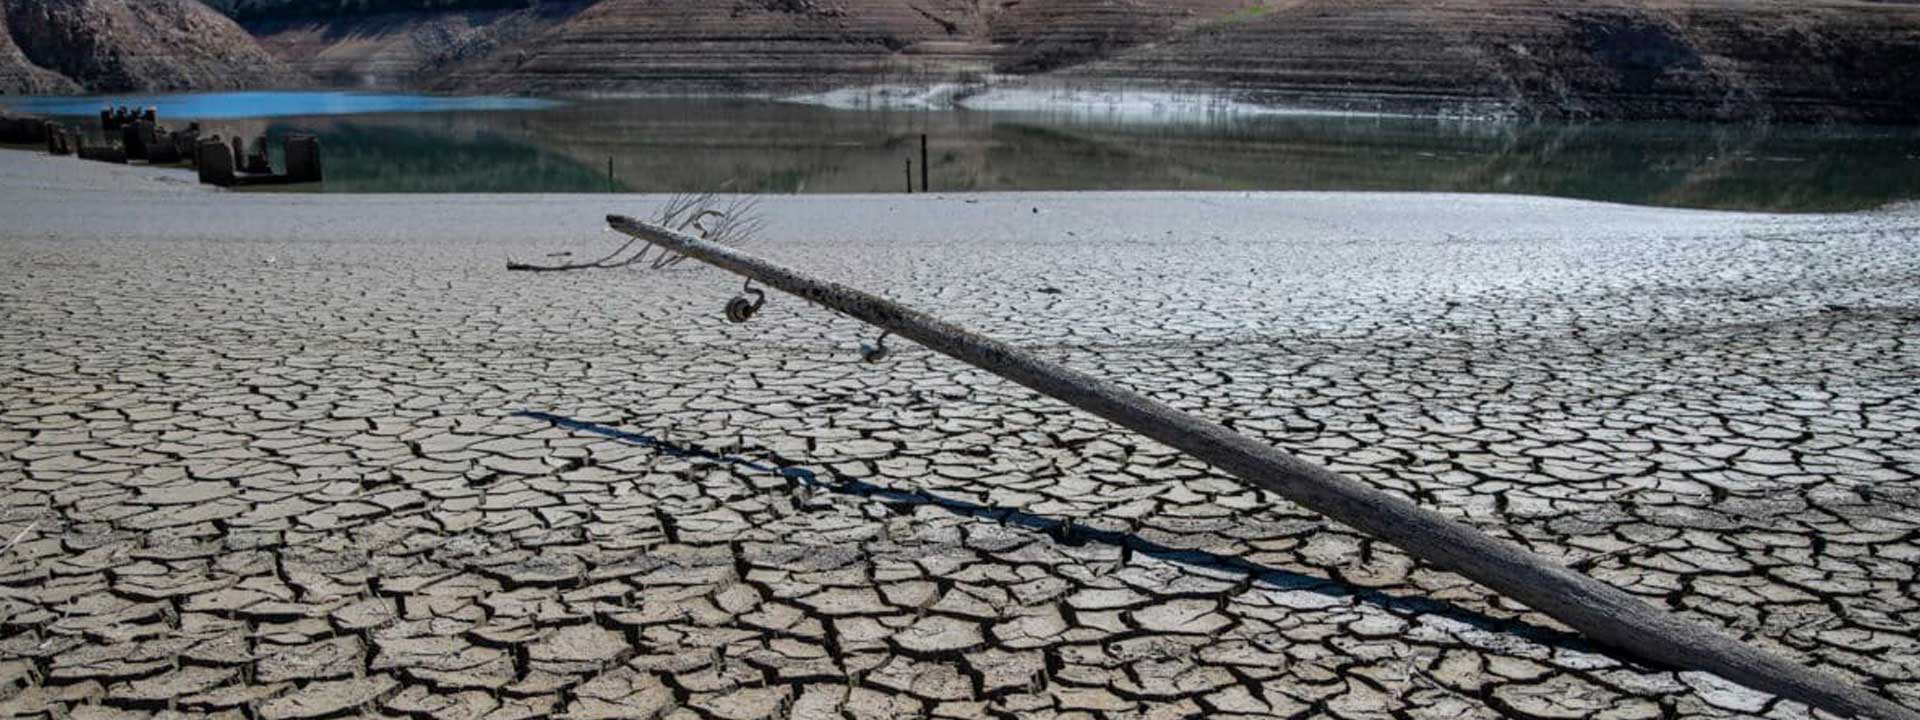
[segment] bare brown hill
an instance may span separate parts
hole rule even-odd
[[[1886,0],[1123,0],[576,0],[539,2],[528,8],[292,18],[273,14],[248,25],[275,56],[320,84],[517,93],[797,93],[872,84],[1034,85],[1187,90],[1269,105],[1339,110],[1572,118],[1920,122],[1920,2]],[[190,0],[0,0],[6,4],[11,45],[0,46],[0,87],[18,90],[243,87],[285,81],[286,74],[237,30]]]
[[[1245,0],[1182,0],[1158,3],[1105,0],[1029,0],[1012,2],[964,0],[603,0],[543,33],[484,62],[463,65],[447,75],[442,87],[524,92],[789,92],[873,82],[972,79],[995,73],[1038,73],[1108,56],[1117,51],[1170,36],[1182,27],[1231,10]]]
[[[297,71],[323,85],[337,87],[428,87],[444,84],[447,77],[466,75],[459,68],[469,63],[487,60],[502,53],[517,54],[522,44],[573,16],[589,3],[584,0],[577,2],[547,2],[532,8],[443,12],[395,12],[362,17],[332,18],[300,17],[251,21],[244,24],[266,48]]]
[[[1920,123],[1920,3],[1847,0],[1586,0],[1575,4],[1540,0],[1288,0],[1243,10],[1161,43],[1077,68],[1067,75],[1084,80],[1158,81],[1220,89],[1267,104],[1356,110],[1443,111],[1549,117],[1769,119],[1808,121],[1841,120]]]
[[[14,94],[28,93],[201,90],[259,88],[297,84],[301,80],[232,21],[194,0],[0,0],[7,37],[0,41],[0,90]]]
[[[1920,3],[1853,0],[1205,0],[601,0],[529,21],[520,13],[385,16],[258,28],[281,57],[335,83],[396,75],[436,89],[532,93],[654,93],[801,92],[863,84],[1008,81],[1099,87],[1180,88],[1280,106],[1346,110],[1544,117],[1920,121]]]
[[[819,89],[900,74],[981,72],[989,69],[984,60],[984,28],[970,2],[889,0],[738,0],[732,3],[691,0],[602,0],[531,44],[449,78],[451,84],[492,90],[684,92]]]

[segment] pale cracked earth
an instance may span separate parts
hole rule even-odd
[[[1547,619],[1118,428],[911,345],[878,366],[857,361],[863,327],[781,296],[747,327],[718,317],[738,280],[691,264],[663,273],[506,274],[504,258],[601,247],[604,212],[646,213],[658,199],[615,197],[327,197],[204,193],[168,175],[0,154],[0,673],[0,713],[63,717],[786,718],[1002,717],[1805,718],[1809,711],[1701,674],[1647,667],[1588,644]],[[859,196],[769,200],[755,252],[850,281],[1119,382],[1566,562],[1690,617],[1920,706],[1920,212],[1789,218],[1654,210],[1534,199],[1446,195]]]

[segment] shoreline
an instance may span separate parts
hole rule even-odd
[[[1907,131],[1920,125],[1861,121],[1799,120],[1765,116],[1743,117],[1547,117],[1529,116],[1495,100],[1383,109],[1398,98],[1389,95],[1365,96],[1335,106],[1263,101],[1247,91],[1222,87],[1116,82],[1077,82],[1016,76],[988,81],[869,82],[830,88],[738,91],[685,88],[657,90],[528,89],[500,92],[472,92],[428,86],[387,85],[224,89],[152,92],[122,91],[99,93],[0,96],[0,111],[39,117],[46,113],[17,110],[16,100],[49,101],[246,94],[334,93],[355,96],[415,96],[450,100],[556,102],[615,100],[745,100],[784,103],[851,111],[948,111],[1093,114],[1139,119],[1198,117],[1256,118],[1265,117],[1395,118],[1511,126],[1545,123],[1600,126],[1680,123],[1730,127],[1850,127]],[[383,111],[354,110],[324,113],[302,112],[285,116],[328,114],[351,115]],[[201,119],[242,119],[212,114]]]
[[[1046,191],[907,194],[757,195],[762,209],[805,219],[809,234],[826,231],[825,217],[839,208],[876,222],[894,215],[910,229],[949,215],[1005,227],[1004,242],[1035,232],[1062,238],[1114,232],[1117,228],[1193,228],[1229,227],[1252,233],[1264,223],[1297,228],[1344,227],[1363,235],[1382,233],[1420,243],[1483,236],[1497,242],[1519,231],[1600,239],[1608,227],[1635,233],[1675,230],[1691,224],[1754,226],[1758,234],[1779,235],[1775,227],[1859,223],[1920,213],[1920,204],[1843,214],[1791,214],[1640,206],[1547,196],[1426,192],[1244,191]],[[414,234],[447,238],[485,236],[503,240],[541,234],[544,225],[584,234],[600,233],[607,212],[641,215],[669,194],[546,193],[472,194],[400,193],[236,192],[198,184],[191,168],[94,163],[24,151],[0,151],[0,209],[11,221],[0,237],[41,237],[97,234],[118,237],[239,240],[265,232],[289,239],[326,239],[339,230],[354,238]],[[214,215],[235,218],[235,222],[205,223]],[[940,234],[930,226],[907,235]],[[463,227],[456,230],[445,225],[456,217]]]
[[[90,162],[70,157],[56,157],[30,146],[0,146],[0,189],[21,190],[34,188],[84,192],[119,192],[145,190],[172,192],[185,188],[202,193],[224,193],[234,197],[330,198],[332,202],[354,199],[385,202],[411,198],[427,204],[457,198],[492,198],[513,201],[567,200],[585,203],[613,198],[660,199],[674,193],[527,192],[521,193],[435,193],[423,192],[331,193],[314,190],[275,188],[218,188],[198,184],[196,172],[188,165],[157,166]],[[1268,198],[1273,199],[1343,197],[1359,202],[1405,198],[1422,202],[1445,199],[1469,199],[1616,208],[1626,211],[1648,211],[1781,218],[1839,218],[1867,216],[1920,214],[1920,199],[1896,201],[1875,207],[1841,212],[1795,212],[1736,210],[1646,205],[1540,194],[1431,191],[1319,190],[1044,190],[1040,191],[957,191],[926,193],[719,193],[724,197],[748,196],[789,201],[848,199],[908,200],[924,198],[973,202],[985,199],[1014,199],[1103,198],[1108,200],[1204,198]]]

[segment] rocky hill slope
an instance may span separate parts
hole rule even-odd
[[[1167,37],[1183,27],[1229,12],[1246,0],[1179,0],[1157,3],[1104,0],[1027,0],[1023,2],[952,0],[601,0],[594,2],[542,2],[525,9],[317,16],[287,12],[284,17],[246,20],[246,26],[282,59],[328,82],[350,85],[410,84],[445,90],[538,93],[573,92],[664,93],[756,92],[781,93],[889,81],[941,81],[975,79],[994,73],[1034,74],[1106,56],[1118,50]]]
[[[1232,15],[1161,43],[1077,68],[1067,75],[1080,80],[1145,80],[1218,88],[1260,103],[1321,108],[1560,117],[1757,119],[1920,123],[1920,3],[1849,0],[1742,1],[1738,0],[1587,0],[1577,3],[1527,0],[1291,0]]]
[[[992,88],[1173,90],[1283,107],[1515,117],[1920,122],[1920,0],[1895,0],[1197,0],[315,0],[212,0],[243,16],[259,44],[190,0],[1,0],[7,6],[9,37],[0,39],[0,87],[12,92],[234,86],[288,82],[285,67],[320,85],[512,93],[794,94],[872,85],[958,86],[940,97],[965,97]],[[453,10],[372,12],[428,6]]]
[[[6,33],[0,39],[0,91],[9,94],[87,92],[216,90],[284,86],[302,81],[234,22],[194,0],[0,0]]]
[[[582,2],[547,2],[528,8],[429,12],[415,11],[341,17],[294,15],[245,21],[245,25],[267,49],[297,71],[324,86],[353,88],[376,87],[430,88],[450,85],[448,78],[463,75],[458,69],[469,63],[519,55],[522,45],[576,14],[590,3]],[[502,88],[509,91],[524,92],[532,89]]]
[[[795,93],[858,85],[1012,82],[1051,88],[1188,90],[1265,104],[1322,109],[1537,117],[1920,121],[1920,4],[1908,0],[1393,0],[711,0],[598,0],[528,18],[528,12],[414,14],[253,26],[282,57],[330,80],[407,77],[434,89],[526,93]]]

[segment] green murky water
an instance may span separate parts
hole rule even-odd
[[[615,100],[554,103],[506,98],[458,98],[330,93],[244,93],[212,95],[37,100],[0,98],[1,102],[44,113],[93,113],[104,103],[158,104],[165,124],[196,117],[212,132],[275,135],[309,131],[321,137],[328,180],[316,189],[327,192],[640,192],[721,191],[787,193],[902,192],[910,159],[917,185],[920,135],[928,135],[933,191],[1112,190],[1344,190],[1520,193],[1660,206],[1783,211],[1842,211],[1920,198],[1920,130],[1887,128],[1668,124],[1510,124],[1402,118],[1181,113],[910,111],[841,110],[773,102],[737,100]]]

